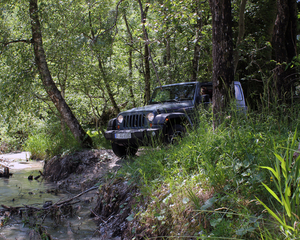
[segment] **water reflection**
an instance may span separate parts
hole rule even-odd
[[[10,207],[23,207],[27,205],[33,206],[41,209],[43,205],[46,201],[51,201],[54,203],[68,199],[73,196],[66,192],[56,190],[56,185],[52,183],[44,182],[41,177],[37,180],[28,180],[28,176],[32,174],[34,178],[39,175],[39,170],[43,168],[41,164],[40,168],[30,169],[25,169],[14,171],[12,170],[13,175],[9,178],[0,178],[0,205],[4,205]],[[68,216],[64,217],[60,223],[58,224],[53,221],[50,216],[43,219],[43,225],[47,230],[53,239],[92,239],[96,226],[93,220],[89,218],[90,209],[93,208],[91,204],[95,204],[95,197],[96,190],[81,197],[81,201],[76,204],[73,204],[74,213],[72,218]],[[25,224],[24,219],[22,219],[17,216],[12,216],[7,224],[0,228],[0,240],[5,239],[15,239],[22,240],[28,239],[28,234],[31,229]]]
[[[31,174],[34,176],[40,175],[38,170],[28,171],[30,170],[23,170],[14,173],[10,178],[0,178],[0,196],[1,204],[11,206],[13,207],[34,204],[42,204],[46,201],[51,199],[52,200],[58,199],[63,196],[56,195],[51,194],[51,189],[55,188],[55,185],[43,181],[35,180],[28,180],[28,176]]]

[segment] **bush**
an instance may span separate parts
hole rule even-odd
[[[26,141],[23,146],[24,150],[31,152],[31,157],[35,159],[45,159],[56,155],[74,151],[80,149],[80,145],[73,136],[69,129],[67,128],[62,132],[60,122],[53,121],[50,125],[46,122],[41,122],[31,134]]]

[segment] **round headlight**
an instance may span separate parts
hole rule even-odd
[[[122,117],[124,116],[120,115],[117,117],[118,122],[121,123],[122,123],[124,118]]]
[[[150,122],[153,121],[154,117],[155,117],[153,113],[148,113],[146,117],[147,117],[147,118]]]

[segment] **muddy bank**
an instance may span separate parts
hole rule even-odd
[[[16,155],[9,155],[10,158],[1,159],[0,164],[12,167],[11,170],[18,169],[25,175],[21,179],[23,184],[20,189],[21,182],[16,184],[17,191],[22,189],[22,196],[12,197],[13,202],[8,200],[6,204],[1,203],[0,208],[0,239],[5,236],[10,238],[25,239],[29,236],[31,240],[40,239],[42,235],[47,235],[52,239],[101,239],[110,240],[131,239],[130,235],[131,231],[128,230],[129,223],[134,220],[133,209],[140,203],[136,201],[136,197],[139,193],[136,184],[128,181],[124,178],[115,176],[117,172],[125,162],[132,161],[132,159],[121,159],[115,156],[111,150],[87,150],[63,156],[56,156],[49,160],[45,161],[33,161],[28,158],[28,153],[19,155],[24,159],[15,159]],[[25,183],[42,184],[34,190],[28,189],[24,190]],[[40,187],[46,183],[52,186],[49,191]],[[24,205],[25,196],[31,196],[32,201]],[[12,223],[17,219],[18,223],[24,221],[27,223],[23,225]],[[30,167],[29,171],[25,173],[22,166]],[[36,180],[35,179],[41,172],[42,176]],[[14,177],[8,180],[13,184]],[[32,181],[26,176],[32,176]],[[47,195],[53,195],[53,199],[50,197]],[[41,196],[40,199],[33,198]],[[16,227],[21,229],[16,231]],[[36,169],[37,165],[41,168]]]
[[[124,162],[124,159],[121,159],[115,156],[111,150],[105,150],[88,150],[81,152],[76,152],[69,155],[63,156],[56,156],[49,160],[45,162],[43,173],[44,175],[44,179],[48,181],[55,182],[59,189],[65,189],[70,192],[74,192],[83,191],[97,184],[101,184],[109,173],[113,174],[121,167]]]
[[[88,151],[78,152],[64,156],[56,156],[45,162],[43,174],[46,180],[56,183],[58,190],[65,190],[72,193],[78,193],[94,186],[100,186],[95,194],[96,204],[90,206],[91,211],[90,216],[96,223],[98,227],[93,236],[99,239],[126,239],[124,233],[128,226],[128,222],[132,220],[131,211],[132,213],[132,205],[135,204],[135,197],[137,193],[137,188],[135,184],[129,183],[123,178],[116,178],[115,174],[122,166],[126,161],[130,161],[130,159],[121,159],[115,156],[111,150],[86,150]]]

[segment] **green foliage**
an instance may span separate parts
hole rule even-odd
[[[31,154],[31,158],[36,159],[45,159],[48,157],[46,151],[47,153],[48,149],[51,145],[51,141],[46,134],[35,134],[33,135],[28,137],[24,147],[24,150],[29,151]]]
[[[295,145],[298,137],[295,131],[299,123],[297,112],[289,111],[290,121],[286,121],[286,116],[279,114],[275,110],[273,115],[254,112],[247,114],[247,117],[233,111],[216,130],[212,129],[211,114],[202,110],[199,119],[200,126],[194,130],[190,130],[188,135],[178,145],[166,146],[161,149],[151,150],[144,149],[144,153],[135,161],[131,162],[120,170],[120,174],[139,184],[143,196],[148,196],[147,211],[143,211],[136,219],[142,224],[153,224],[154,228],[147,236],[155,236],[179,234],[183,237],[192,235],[200,238],[211,237],[221,238],[256,239],[269,236],[280,239],[280,228],[266,223],[268,217],[263,211],[263,206],[258,204],[254,196],[259,196],[264,201],[269,198],[269,192],[260,182],[270,182],[270,177],[267,172],[262,170],[260,166],[272,167],[274,156],[273,150],[276,145],[276,159],[281,165],[282,159],[292,158],[292,152],[288,152],[281,158],[279,150],[284,148],[286,140],[294,132],[293,144],[288,146]],[[297,168],[296,164],[289,160],[290,168],[285,171],[291,174],[295,171],[291,167]],[[297,175],[288,179],[294,190],[298,184],[292,182],[291,178],[297,180]],[[176,203],[183,203],[185,207],[179,208]],[[286,107],[278,107],[278,112],[282,112]],[[194,221],[199,221],[197,226],[192,225]],[[282,212],[280,208],[274,213],[278,214]],[[274,182],[268,184],[270,190]],[[297,194],[289,196],[296,198]],[[177,229],[178,224],[182,231]],[[279,197],[278,192],[273,190]],[[181,220],[174,215],[180,216]],[[283,182],[281,186],[285,188]]]
[[[166,234],[175,235],[189,233],[199,238],[219,236],[224,237],[250,238],[259,228],[250,221],[251,217],[262,209],[250,204],[255,195],[260,196],[263,201],[267,200],[273,184],[267,189],[259,183],[268,181],[269,175],[258,166],[265,166],[276,171],[272,164],[274,157],[272,152],[274,145],[283,146],[290,133],[294,131],[299,122],[299,107],[294,98],[291,105],[279,106],[277,100],[272,97],[274,87],[272,73],[275,63],[270,61],[272,53],[271,38],[276,7],[275,0],[247,1],[245,16],[245,35],[237,49],[239,53],[239,62],[235,78],[243,81],[250,110],[258,110],[249,113],[246,118],[234,112],[216,129],[212,129],[212,117],[210,112],[203,112],[199,117],[199,128],[190,131],[188,136],[175,146],[165,146],[160,149],[143,149],[146,154],[122,169],[121,173],[133,181],[140,183],[142,192],[151,196],[153,192],[157,193],[155,200],[162,198],[160,187],[169,192],[166,203],[151,207],[147,216],[148,223],[153,223],[155,234]],[[42,25],[43,43],[52,77],[77,119],[84,125],[93,124],[103,117],[104,113],[117,114],[111,110],[112,104],[108,91],[108,87],[120,108],[131,108],[136,102],[139,107],[144,101],[144,43],[139,6],[137,2],[124,0],[120,3],[117,16],[116,6],[119,1],[66,1],[50,0],[39,2],[39,13]],[[0,2],[0,138],[1,151],[19,150],[22,146],[38,158],[44,158],[76,149],[78,144],[67,129],[63,130],[58,118],[58,114],[44,89],[38,76],[31,45],[31,30],[27,1],[13,1]],[[195,48],[199,48],[198,81],[210,81],[212,72],[212,42],[211,15],[208,1],[163,1],[149,1],[145,27],[148,31],[152,56],[162,83],[190,81]],[[219,195],[211,206],[210,213],[195,213],[191,209],[199,210],[205,201],[214,197],[198,198],[200,189]],[[108,147],[109,144],[98,131],[104,130],[107,119],[97,125],[97,131],[89,130],[88,134],[92,137],[97,147]],[[238,38],[239,1],[233,1],[234,41]],[[240,213],[231,218],[214,210],[219,207],[226,207]],[[191,219],[204,222],[210,222],[212,229],[200,224],[184,225]],[[176,224],[169,223],[168,227],[174,230],[172,234],[167,232],[165,219],[171,216]],[[157,86],[154,69],[151,68],[151,88]],[[286,66],[294,66],[299,69],[299,56]],[[262,229],[265,236],[276,236],[266,228]],[[281,154],[276,151],[276,161],[283,162]],[[283,202],[278,189],[271,191]],[[167,201],[176,205],[176,208],[166,204]],[[129,69],[129,56],[131,60],[133,68]],[[128,30],[124,20],[125,14],[128,22]],[[187,222],[183,223],[175,215],[179,216]],[[188,186],[188,190],[182,193],[182,188]],[[184,203],[183,208],[174,203]],[[230,191],[233,195],[229,196],[224,193]],[[246,228],[246,223],[255,229]],[[186,215],[184,209],[190,209]],[[299,96],[299,88],[295,92]],[[296,44],[299,49],[299,39]],[[231,230],[226,232],[226,227]]]
[[[279,202],[281,206],[275,209],[275,211],[268,207],[267,205],[257,198],[259,202],[263,205],[270,215],[276,220],[280,227],[286,239],[295,239],[299,237],[298,223],[300,214],[299,203],[299,199],[300,191],[299,187],[300,163],[300,156],[298,152],[298,147],[296,143],[297,136],[297,132],[295,132],[293,137],[288,139],[286,150],[282,157],[278,152],[279,149],[275,149],[275,162],[274,167],[264,166],[260,168],[266,169],[270,172],[271,176],[271,181],[275,184],[271,187],[264,183],[262,183],[265,188],[272,196],[278,203],[273,206],[277,206]],[[271,189],[275,186],[275,190]]]
[[[89,129],[87,132],[88,135],[92,138],[94,145],[94,147],[99,149],[100,148],[104,148],[106,149],[111,148],[111,143],[107,140],[105,138],[103,134],[99,133],[99,131],[91,130]]]
[[[74,151],[80,149],[80,145],[73,136],[70,131],[66,128],[62,132],[60,122],[55,121],[55,118],[53,122],[47,122],[41,121],[38,127],[35,128],[31,133],[26,142],[24,143],[23,148],[25,150],[31,152],[31,157],[35,159],[46,159],[56,155]]]

